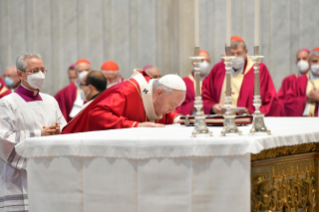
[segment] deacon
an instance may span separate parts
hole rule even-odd
[[[182,105],[177,108],[176,110],[180,113],[184,115],[192,115],[194,111],[195,90],[196,80],[195,82],[194,75],[194,71],[193,69],[192,73],[185,77],[183,79],[186,85],[187,89],[186,97],[185,100]],[[209,72],[209,68],[211,63],[210,58],[208,52],[202,49],[201,51],[200,49],[199,56],[205,58],[201,60],[200,67],[200,92],[202,89],[202,82],[208,74]]]
[[[0,165],[1,169],[0,176],[0,205],[0,211],[28,211],[27,173],[26,170],[26,160],[15,152],[15,145],[29,137],[36,137],[60,134],[60,130],[66,123],[64,118],[55,99],[51,96],[40,92],[42,86],[47,72],[44,66],[40,55],[36,53],[27,53],[19,56],[16,61],[17,72],[21,80],[21,84],[15,92],[5,97],[0,100]]]
[[[177,122],[179,118],[178,113],[174,110],[184,101],[186,92],[186,87],[184,82],[179,76],[170,74],[163,77],[158,80],[152,79],[143,71],[134,70],[132,78],[123,82],[121,86],[115,86],[107,90],[100,95],[63,129],[63,134],[89,131],[115,129],[137,127],[163,127],[163,124],[171,124]]]
[[[81,89],[80,93],[81,97],[84,102],[88,102],[83,106],[86,107],[97,97],[106,89],[107,83],[106,84],[106,79],[102,73],[98,71],[92,71],[84,77],[80,85]]]
[[[12,92],[14,92],[18,87],[20,83],[20,79],[17,73],[16,67],[14,66],[8,66],[4,71],[4,79],[5,83]]]
[[[3,97],[8,95],[11,94],[11,91],[9,90],[1,76],[0,77],[0,99],[3,98]],[[1,114],[1,110],[0,112]]]
[[[75,68],[78,78],[77,84],[73,82],[58,92],[55,96],[56,99],[59,104],[61,110],[63,115],[68,122],[81,110],[84,104],[84,102],[81,98],[80,93],[80,84],[83,79],[84,76],[92,70],[91,66],[89,61],[85,59],[81,59],[77,61]]]
[[[161,78],[161,74],[159,69],[157,67],[150,65],[146,65],[148,66],[145,66],[143,70],[153,79],[157,79]]]
[[[101,67],[101,71],[104,75],[107,80],[107,88],[109,88],[119,83],[124,81],[120,72],[119,69],[118,65],[113,61],[107,61],[103,63]]]
[[[283,102],[287,116],[304,116],[309,117],[318,116],[319,88],[319,46],[318,48],[313,49],[310,55],[310,64],[311,66],[309,76],[305,74],[297,78],[291,83],[292,85],[283,98]]]
[[[255,109],[253,105],[254,91],[254,71],[252,59],[247,56],[248,49],[246,49],[246,45],[243,39],[237,36],[233,36],[231,39],[231,55],[235,57],[232,62],[231,79],[231,93],[232,103],[234,107],[242,107],[247,108],[238,112],[239,114],[246,113],[252,114]],[[226,111],[223,107],[226,92],[225,71],[226,73],[224,61],[221,61],[215,65],[203,82],[202,95],[205,114],[222,114]],[[262,102],[262,105],[259,110],[267,116],[279,116],[280,108],[276,94],[276,90],[271,77],[266,66],[262,63],[260,63],[260,90]]]
[[[309,80],[309,72],[310,68],[309,61],[309,56],[310,52],[308,49],[304,48],[298,51],[296,57],[296,64],[298,68],[298,73],[287,76],[282,82],[281,88],[279,89],[278,94],[278,98],[281,105],[281,116],[286,116],[286,113],[284,104],[284,100],[288,90],[290,89],[294,81],[299,77],[303,75],[306,75]]]

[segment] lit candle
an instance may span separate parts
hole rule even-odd
[[[259,0],[255,0],[255,46],[258,46],[259,44]]]
[[[226,45],[229,46],[230,46],[231,32],[231,0],[227,0],[227,20],[226,35]]]
[[[194,0],[194,22],[195,38],[195,47],[199,47],[199,5],[198,0]]]

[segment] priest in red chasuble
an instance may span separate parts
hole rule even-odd
[[[319,88],[319,46],[318,48],[313,49],[310,55],[310,70],[309,75],[305,74],[299,77],[294,80],[291,86],[284,96],[283,101],[285,107],[286,115],[289,116],[310,116],[308,117],[318,116]]]
[[[194,78],[194,69],[188,76],[183,78],[187,88],[187,91],[185,100],[182,105],[177,108],[176,110],[180,113],[184,115],[192,115],[194,110],[195,92],[195,86],[196,82]],[[210,63],[211,65],[210,57],[207,51],[201,49],[199,53],[199,56],[203,57],[203,58],[200,64],[200,90],[202,90],[202,82],[208,74],[210,69],[209,70]]]
[[[80,93],[80,86],[79,88],[80,83],[86,74],[91,71],[91,66],[89,61],[85,59],[81,59],[77,61],[75,68],[76,71],[78,76],[78,82],[72,82],[61,90],[54,96],[58,103],[62,113],[67,122],[71,120],[82,108],[84,104],[84,102],[81,98]]]
[[[310,72],[309,57],[310,52],[308,49],[304,48],[298,51],[296,57],[296,64],[298,68],[298,73],[287,76],[282,82],[281,88],[279,89],[278,94],[278,98],[281,105],[282,110],[280,115],[283,116],[287,116],[287,114],[285,110],[284,102],[285,94],[286,96],[288,90],[290,89],[293,84],[294,81],[299,77],[303,75],[306,75],[309,80],[309,70]]]
[[[231,39],[231,53],[234,58],[232,63],[231,78],[231,83],[232,103],[234,107],[245,107],[246,109],[239,112],[240,113],[253,113],[255,109],[253,105],[254,91],[254,73],[253,62],[251,58],[249,58],[247,54],[248,50],[243,39],[237,36],[233,36]],[[221,61],[215,65],[203,82],[202,93],[205,114],[222,114],[226,111],[223,107],[226,91],[225,73],[226,73],[224,61]],[[259,110],[267,116],[279,116],[280,110],[280,106],[277,97],[275,88],[271,77],[265,64],[260,63],[260,92],[262,101],[262,105]]]
[[[185,99],[186,91],[186,87],[184,81],[179,76],[171,74],[161,77],[159,80],[150,78],[144,71],[140,71],[134,70],[132,76],[129,80],[125,81],[106,90],[95,99],[88,107],[83,110],[73,119],[69,123],[63,130],[62,134],[91,131],[114,129],[136,127],[162,127],[166,124],[171,124],[178,121],[178,115],[180,114],[175,111],[176,107],[180,106]]]

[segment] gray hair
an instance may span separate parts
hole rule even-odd
[[[153,92],[160,88],[161,88],[163,89],[165,93],[169,93],[173,92],[173,89],[170,88],[166,86],[159,82],[160,81],[156,79],[155,78],[152,86]]]
[[[26,66],[27,68],[27,63],[25,61],[26,58],[37,58],[42,59],[40,54],[38,53],[24,53],[20,55],[19,55],[16,60],[16,69],[21,71],[25,72]]]
[[[240,44],[243,45],[243,49],[245,50],[246,48],[246,44],[244,42],[238,41],[231,41],[231,47],[232,49],[236,49]]]
[[[313,51],[315,52],[311,52],[309,56],[310,60],[312,56],[312,55],[319,56],[319,51]]]

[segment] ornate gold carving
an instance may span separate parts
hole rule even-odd
[[[252,174],[251,210],[254,212],[282,211],[289,212],[295,212],[299,211],[306,212],[314,212],[317,204],[316,189],[315,185],[316,181],[315,167],[314,159],[309,159],[307,160],[284,163],[273,165],[266,168],[266,172],[257,174]]]
[[[273,158],[281,156],[297,154],[311,152],[319,152],[319,143],[305,143],[307,144],[303,144],[291,146],[287,146],[270,149],[264,150],[258,154],[252,154],[251,156],[251,161],[258,160]]]

